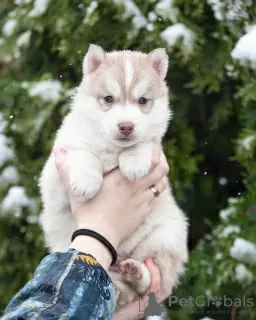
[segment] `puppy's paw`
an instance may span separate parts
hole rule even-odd
[[[85,201],[93,198],[98,192],[101,186],[103,178],[100,174],[95,173],[84,173],[80,172],[75,174],[71,172],[70,177],[70,187],[72,192],[81,200]]]
[[[139,280],[143,277],[142,276],[141,263],[135,260],[131,259],[128,259],[120,263],[120,271],[123,275],[124,280],[127,282],[133,283],[134,281]]]
[[[149,173],[151,167],[152,153],[146,154],[148,153],[137,153],[130,151],[125,151],[120,155],[119,160],[119,166],[121,173],[131,181],[138,180],[145,176]]]
[[[150,274],[147,268],[144,263],[142,263],[133,259],[128,259],[120,263],[120,271],[123,276],[124,281],[128,283],[134,287],[137,293],[141,294],[145,292],[148,288],[150,284],[151,279]]]

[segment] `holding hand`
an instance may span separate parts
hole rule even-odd
[[[122,241],[130,236],[145,219],[151,210],[155,195],[151,188],[152,184],[160,193],[167,187],[167,181],[168,165],[165,157],[159,146],[156,146],[153,156],[152,163],[152,167],[148,175],[141,179],[134,181],[130,181],[122,175],[119,169],[114,170],[105,176],[100,190],[93,199],[83,202],[76,197],[71,191],[68,174],[65,165],[66,150],[58,148],[54,149],[56,164],[62,180],[68,192],[73,216],[76,220],[78,229],[84,228],[93,230],[101,234],[112,243],[116,249]],[[163,301],[165,297],[162,296],[160,291],[161,285],[161,279],[159,270],[151,259],[146,259],[145,263],[151,275],[151,284],[146,293],[117,311],[112,318],[116,320],[135,320],[140,318],[143,312],[144,306],[147,304],[149,292],[154,292],[157,302]],[[73,242],[71,247],[92,254],[107,271],[111,261],[111,257],[107,249],[99,242],[96,239],[85,236],[78,236]]]
[[[149,174],[140,180],[134,181],[130,181],[122,175],[119,169],[116,169],[105,176],[100,190],[94,198],[85,202],[81,202],[70,190],[69,180],[65,165],[66,150],[55,148],[54,152],[56,160],[56,165],[63,181],[67,189],[69,196],[71,205],[72,213],[77,223],[78,228],[86,228],[91,229],[101,234],[112,243],[115,248],[124,240],[131,235],[134,231],[145,219],[151,210],[152,204],[155,198],[150,186],[155,185],[156,189],[161,193],[167,186],[167,180],[166,175],[168,172],[168,164],[159,146],[157,146],[152,159],[152,168]]]

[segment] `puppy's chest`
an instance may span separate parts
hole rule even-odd
[[[104,173],[106,173],[112,170],[118,166],[118,163],[119,153],[112,152],[108,151],[104,151],[100,152],[99,156],[103,166]]]

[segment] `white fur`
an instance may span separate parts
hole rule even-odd
[[[121,95],[121,90],[119,85],[117,81],[112,79],[109,79],[109,80],[106,84],[108,91],[113,93],[114,96],[117,97]]]
[[[133,66],[131,61],[127,59],[125,61],[125,80],[126,90],[128,91],[131,85],[133,78]]]
[[[141,68],[142,76],[136,86],[138,95],[138,87],[149,87],[145,82],[148,76],[150,82],[157,80],[158,75],[164,79],[163,73],[167,71],[167,58],[162,49],[148,55],[133,52],[129,62],[122,57],[127,53],[119,52],[105,54],[104,50],[94,46],[87,53],[83,66],[84,77],[73,102],[71,111],[64,120],[56,136],[55,145],[61,146],[67,150],[67,166],[69,174],[71,187],[77,196],[83,199],[90,199],[97,193],[101,185],[103,174],[119,166],[123,174],[132,180],[141,178],[149,172],[152,157],[153,141],[160,142],[167,128],[170,113],[168,106],[168,93],[163,79],[155,83],[149,95],[155,94],[151,111],[143,112],[134,99],[130,102],[121,97],[115,97],[122,94],[122,90],[128,90],[127,82],[124,89],[112,71],[116,68],[116,73],[119,77],[122,69],[126,71],[124,77],[131,86],[132,80],[132,70],[145,62],[145,66]],[[184,264],[187,260],[187,223],[184,215],[177,205],[169,188],[154,200],[153,210],[146,220],[131,236],[118,247],[118,254],[128,256],[132,259],[136,260],[135,264],[142,275],[141,279],[137,280],[133,283],[127,282],[122,270],[115,284],[120,291],[119,304],[126,303],[147,289],[150,283],[150,278],[143,262],[145,258],[152,257],[160,269],[162,280],[162,289],[165,295],[170,294],[180,275],[183,271]],[[72,234],[76,229],[76,224],[71,213],[68,197],[59,177],[55,164],[53,155],[51,154],[43,170],[40,181],[40,185],[44,209],[42,219],[46,242],[51,251],[60,251],[65,250],[69,247]],[[134,132],[131,141],[119,141],[118,123],[130,121],[134,124]],[[100,97],[104,95],[112,94],[116,100],[111,106],[105,104]],[[112,84],[104,89],[101,81]],[[113,279],[117,279],[117,274],[110,272]],[[158,88],[160,84],[159,91],[163,90],[164,94],[158,95]],[[115,59],[111,68],[108,63]],[[125,60],[124,69],[120,67]],[[96,65],[96,71],[92,71]]]
[[[138,83],[133,90],[133,93],[136,98],[142,97],[146,91],[148,87],[148,82],[146,81],[142,81]]]

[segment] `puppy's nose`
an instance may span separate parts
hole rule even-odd
[[[119,124],[118,123],[119,130],[120,132],[126,136],[127,136],[133,132],[134,130],[134,124],[130,122],[123,122]]]

